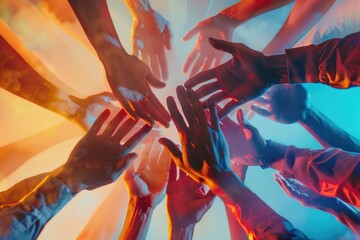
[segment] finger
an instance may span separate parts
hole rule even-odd
[[[182,108],[183,112],[184,115],[190,127],[196,123],[196,116],[190,100],[184,88],[185,87],[179,86],[176,89],[178,99]]]
[[[130,118],[126,120],[114,134],[112,138],[114,139],[114,141],[120,142],[126,135],[136,124],[138,121],[139,120],[134,120],[131,118]]]
[[[106,136],[110,138],[113,134],[117,128],[118,126],[121,122],[127,115],[125,111],[123,110],[122,110],[117,113],[117,114],[108,124],[103,134],[103,136]]]
[[[233,123],[235,122],[227,115],[228,116],[224,116],[222,120],[221,119],[221,123],[223,124],[223,126],[233,125],[237,123]],[[217,110],[217,112],[221,111],[221,107],[220,106],[215,104],[215,106]]]
[[[179,169],[174,162],[175,161],[171,161],[170,163],[169,176],[169,183],[174,182],[178,179],[179,173]],[[165,147],[164,147],[165,149],[167,148]],[[168,151],[167,149],[166,151]]]
[[[131,105],[136,112],[140,118],[141,118],[147,123],[152,126],[154,125],[154,120],[150,118],[146,112],[144,110],[142,106],[139,102],[130,102]]]
[[[141,53],[141,58],[144,63],[146,63],[147,66],[150,66],[150,56],[146,53],[144,51],[140,51]]]
[[[105,109],[98,117],[93,124],[89,130],[88,129],[87,135],[97,135],[98,133],[101,129],[103,125],[109,116],[110,115],[110,111],[109,109]]]
[[[198,98],[192,89],[188,89],[190,90],[187,90],[188,95],[194,110],[195,114],[196,117],[198,121],[202,126],[206,126],[208,123],[207,118],[206,120],[206,115],[205,115],[203,107],[202,107],[200,102],[198,99]]]
[[[208,56],[208,57],[204,64],[203,65],[202,69],[200,70],[203,71],[209,69],[212,65],[212,64],[215,59],[213,56]]]
[[[167,105],[174,123],[176,128],[177,128],[178,132],[185,132],[187,128],[187,127],[183,118],[178,109],[174,99],[173,97],[168,97],[167,100]]]
[[[151,54],[150,60],[151,68],[154,75],[157,79],[160,79],[160,72],[158,60],[155,54],[153,54],[152,56]]]
[[[135,172],[135,168],[133,160],[129,165],[125,173],[124,178],[125,179],[131,179],[131,178]]]
[[[165,47],[169,50],[171,50],[171,40],[172,34],[170,29],[168,24],[167,26],[166,24],[164,31],[164,35]]]
[[[216,71],[213,67],[213,69],[208,69],[210,70],[203,71],[192,77],[187,80],[184,85],[187,88],[191,88],[199,84],[207,81],[212,79],[216,77]],[[214,91],[218,90],[219,89],[214,89]]]
[[[134,119],[138,119],[139,117],[137,113],[132,109],[129,103],[126,98],[125,98],[120,94],[119,93],[118,99],[123,108],[127,113],[128,114]]]
[[[165,53],[166,52],[162,51],[157,55],[159,63],[159,64],[161,68],[162,78],[164,80],[168,80],[168,67]]]
[[[151,143],[145,144],[145,146],[140,156],[140,163],[138,167],[138,171],[140,172],[146,170],[147,167],[150,162],[151,158],[151,153],[153,145],[152,141]]]
[[[200,55],[195,62],[189,75],[191,77],[193,76],[200,71],[200,70],[203,66],[204,62],[206,61],[206,57],[205,57],[202,55]]]
[[[194,37],[200,30],[201,32],[201,27],[198,25],[197,25],[193,28],[183,36],[182,41],[187,41]]]
[[[137,158],[137,154],[135,153],[130,153],[122,157],[121,158],[116,165],[115,169],[117,170],[117,173],[119,177],[125,169]]]
[[[219,113],[219,118],[221,119],[227,115],[233,110],[239,106],[240,104],[241,106],[241,102],[235,101],[236,100],[232,100],[228,103],[227,103]]]
[[[182,153],[181,151],[176,144],[167,138],[161,138],[157,141],[161,144],[168,150],[171,156],[174,160],[178,160],[182,163],[181,157],[182,159]]]
[[[196,49],[192,49],[192,50],[189,55],[186,59],[183,67],[183,71],[184,73],[188,72],[189,69],[192,64],[199,54],[199,53]]]
[[[265,97],[259,97],[257,98],[253,101],[253,105],[254,104],[262,106],[268,105],[270,102],[269,100],[264,98]]]
[[[152,127],[146,124],[125,143],[124,146],[128,149],[126,150],[131,151],[146,135],[151,131]]]
[[[204,106],[205,104],[207,108],[208,106],[208,102],[213,101],[214,103],[218,103],[226,99],[227,98],[228,98],[226,94],[225,93],[221,91],[221,92],[216,93],[209,97],[204,103]]]
[[[220,89],[220,86],[218,82],[213,82],[211,83],[210,83],[200,87],[199,89],[195,90],[195,92],[199,99],[200,99],[214,92],[214,89]]]
[[[252,106],[250,107],[252,111],[264,117],[270,117],[271,115],[271,113],[265,109],[263,108],[258,107],[254,105],[250,105]]]
[[[151,92],[148,98],[149,101],[156,110],[157,108],[157,111],[155,111],[152,113],[158,117],[156,119],[160,121],[162,119],[166,120],[162,123],[165,127],[168,127],[171,120],[171,116],[170,115],[162,104],[156,96],[152,93]]]
[[[216,49],[227,52],[231,54],[233,54],[236,48],[236,44],[231,42],[217,39],[210,37],[208,40],[211,45]]]
[[[166,85],[165,83],[161,81],[157,78],[150,72],[149,71],[147,78],[148,81],[151,86],[158,89],[164,88]]]
[[[246,128],[244,121],[244,117],[243,113],[241,109],[240,108],[237,112],[236,116],[237,118],[238,123],[242,128]]]
[[[218,117],[217,108],[215,106],[214,102],[210,101],[209,103],[210,117],[212,128],[216,130],[220,130],[220,122]]]
[[[142,102],[143,106],[146,110],[149,116],[153,119],[158,122],[163,126],[167,128],[169,127],[169,123],[171,120],[170,114],[167,112],[165,108],[161,105],[163,109],[161,110],[163,111],[162,114],[159,110],[159,107],[155,107],[153,103],[148,99],[146,99],[146,100]],[[165,111],[165,115],[164,113]]]

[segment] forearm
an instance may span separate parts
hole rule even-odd
[[[121,43],[114,26],[110,15],[106,0],[68,0],[71,6],[91,43],[92,44],[100,59],[106,67],[106,60],[115,54],[117,54],[119,57],[128,55]]]
[[[288,237],[289,239],[301,236],[305,238],[305,236],[298,231],[285,219],[279,215],[258,197],[243,185],[233,172],[228,172],[223,174],[212,182],[208,183],[211,190],[219,196],[225,202],[244,229],[248,236],[257,239],[267,239],[274,236],[281,237]]]
[[[182,227],[178,227],[171,224],[169,226],[169,239],[172,240],[191,240],[193,237],[194,230],[195,226],[195,224],[189,225],[191,226]]]
[[[57,113],[68,119],[73,119],[79,107],[79,106],[71,101],[71,96],[46,80],[39,74],[8,44],[4,38],[0,37],[0,54],[2,61],[0,67],[0,87],[18,96],[34,103],[49,110]]]
[[[255,17],[264,13],[278,8],[290,3],[295,0],[243,0],[227,8],[222,11],[217,15],[215,17],[223,20],[226,24],[231,26],[235,28],[241,24]]]
[[[323,0],[317,1],[297,0],[288,17],[282,27],[276,35],[263,51],[263,53],[267,55],[278,54],[283,53],[285,49],[293,47],[304,35],[307,32],[322,18],[331,7],[334,4],[335,0]]]
[[[333,204],[326,209],[326,211],[331,213],[332,214],[342,223],[347,226],[354,232],[359,235],[360,235],[360,211],[354,207],[338,199],[334,199]]]
[[[149,196],[141,199],[130,198],[124,226],[120,235],[119,239],[146,239],[146,237],[151,220],[154,208],[150,207]]]
[[[38,236],[48,221],[68,202],[72,199],[73,195],[68,187],[56,178],[48,174],[46,174],[38,184],[25,195],[21,197],[16,201],[2,204],[0,207],[0,238],[13,239],[29,238],[34,240]],[[27,184],[26,180],[22,183]],[[21,188],[22,184],[17,186]]]
[[[231,238],[232,240],[243,239],[247,239],[248,237],[248,236],[233,213],[230,208],[225,205],[225,208],[227,216],[230,233]]]
[[[355,152],[360,152],[360,140],[352,136],[334,123],[325,115],[316,109],[314,106],[310,106],[305,110],[302,118],[299,122],[312,136],[320,142],[322,146],[327,147],[333,147],[340,148],[346,151]]]

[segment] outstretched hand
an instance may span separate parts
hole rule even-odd
[[[260,97],[254,100],[254,103],[251,107],[252,110],[260,115],[271,119],[278,122],[287,124],[294,123],[299,121],[303,118],[305,110],[308,108],[308,93],[304,87],[300,84],[280,84],[272,87],[268,90]]]
[[[217,49],[232,54],[233,58],[227,62],[214,68],[199,73],[186,81],[185,86],[187,88],[192,88],[204,83],[204,85],[198,88],[195,92],[199,99],[212,95],[205,100],[207,104],[210,101],[218,103],[226,99],[231,99],[219,113],[220,120],[238,106],[259,96],[268,88],[272,85],[279,82],[281,77],[282,72],[277,69],[275,71],[269,67],[276,64],[273,62],[269,62],[268,57],[265,57],[262,53],[249,48],[243,44],[230,42],[209,38],[209,41],[212,46]],[[207,83],[206,82],[212,79],[217,79],[213,82]]]
[[[169,114],[152,91],[150,87],[161,88],[165,87],[165,84],[157,79],[152,73],[149,67],[135,56],[127,55],[123,57],[119,57],[120,54],[106,60],[104,64],[109,84],[115,96],[126,111],[129,114],[135,119],[139,117],[151,125],[153,125],[155,120],[167,128],[169,126],[170,118]]]
[[[120,142],[138,122],[130,118],[120,125],[122,121],[127,115],[125,111],[121,110],[108,124],[102,133],[99,133],[110,113],[110,110],[105,110],[97,119],[87,133],[77,144],[72,151],[68,160],[65,164],[60,178],[71,188],[74,193],[85,189],[90,190],[111,183],[117,179],[120,175],[137,156],[132,150],[146,135],[151,129],[150,125],[145,125],[136,133],[128,139],[125,143],[121,144]]]
[[[182,151],[170,140],[166,138],[162,138],[158,141],[165,146],[170,152],[173,159],[177,166],[191,176],[195,180],[199,182],[205,182],[209,187],[213,179],[225,172],[231,171],[229,160],[230,160],[229,151],[225,138],[220,128],[220,123],[217,115],[217,111],[214,104],[210,106],[210,114],[211,124],[208,124],[204,111],[200,103],[195,94],[192,90],[186,92],[182,86],[177,86],[177,95],[185,117],[189,126],[186,126],[185,122],[176,105],[173,97],[168,97],[167,102],[169,110],[175,125],[178,131],[182,147]]]
[[[285,178],[279,173],[273,175],[276,182],[284,191],[287,195],[297,200],[304,206],[305,206],[326,211],[327,206],[335,205],[336,199],[334,198],[330,198],[323,196],[304,185],[298,181],[294,179],[289,178]]]
[[[144,12],[135,18],[133,23],[132,30],[132,51],[135,56],[140,57],[149,66],[151,66],[151,69],[154,74],[156,78],[166,80],[168,79],[168,66],[166,57],[165,53],[165,49],[171,50],[171,35],[170,25],[168,21],[161,15],[157,11],[151,10],[152,11]]]
[[[169,216],[171,225],[177,228],[184,228],[191,225],[199,222],[212,205],[215,199],[215,194],[210,191],[207,193],[205,193],[204,185],[195,181],[190,177],[186,175],[186,173],[181,170],[177,169],[176,165],[172,163],[170,168],[169,175],[169,183],[167,189],[167,209]]]
[[[146,203],[150,205],[148,206],[154,208],[164,199],[168,180],[168,174],[170,162],[171,159],[169,153],[158,143],[157,139],[152,139],[152,141],[147,141],[147,142],[141,154],[139,167],[135,170],[134,164],[131,164],[127,171],[126,171],[124,179],[127,186],[128,191],[131,198],[142,199],[147,198]]]
[[[220,21],[214,17],[205,20],[199,23],[192,29],[183,37],[183,41],[188,41],[198,34],[198,37],[194,46],[186,60],[183,68],[183,72],[190,72],[189,76],[191,77],[200,71],[206,70],[212,67],[212,65],[216,66],[220,65],[225,53],[220,51],[215,50],[208,42],[208,38],[212,37],[223,40],[231,40],[233,31],[233,29]],[[193,64],[192,69],[189,67]]]

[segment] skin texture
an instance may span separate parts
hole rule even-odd
[[[167,210],[169,218],[169,239],[192,239],[192,236],[195,224],[199,222],[212,205],[215,199],[215,195],[210,191],[205,193],[204,185],[195,181],[184,172],[178,169],[174,163],[172,163],[169,174],[169,183],[167,189]]]
[[[248,189],[242,183],[231,169],[230,164],[230,156],[227,144],[224,136],[220,128],[220,123],[215,105],[213,103],[209,105],[210,113],[210,123],[208,123],[205,113],[201,105],[194,92],[190,91],[186,92],[184,88],[179,86],[177,89],[177,96],[182,107],[183,113],[189,125],[187,126],[183,117],[178,110],[172,97],[168,97],[168,107],[176,127],[178,129],[180,140],[182,144],[182,152],[170,139],[162,138],[158,141],[165,146],[169,151],[176,165],[196,181],[200,183],[204,183],[228,205],[236,218],[249,236],[249,238],[262,239],[282,239],[306,239],[306,236],[297,230],[288,222],[269,207],[260,199]],[[264,229],[263,224],[270,226]]]
[[[156,11],[152,9],[149,1],[127,0],[126,2],[131,10],[133,18],[132,35],[132,54],[142,59],[150,67],[156,78],[166,80],[168,79],[168,66],[165,51],[165,49],[170,50],[171,48],[171,30],[169,22],[160,14]]]
[[[219,117],[222,118],[238,106],[261,95],[265,90],[273,84],[280,81],[281,77],[286,71],[286,67],[280,70],[276,67],[276,71],[268,67],[268,61],[269,59],[259,52],[251,49],[242,44],[238,44],[211,38],[208,40],[212,46],[217,49],[232,54],[233,58],[227,62],[214,68],[202,72],[187,80],[185,84],[185,88],[192,88],[202,83],[206,83],[206,84],[195,90],[195,92],[199,99],[206,97],[208,97],[204,102],[207,103],[210,101],[217,103],[227,99],[231,99],[219,113]],[[206,82],[215,78],[216,82],[207,83]],[[214,93],[219,90],[222,90],[220,92]],[[281,65],[284,63],[277,63]],[[275,64],[272,60],[272,64]],[[210,94],[214,94],[209,97]]]
[[[140,156],[140,164],[136,171],[133,163],[131,164],[125,174],[124,178],[130,197],[125,223],[121,233],[119,239],[145,239],[150,223],[153,211],[164,198],[167,185],[170,157],[167,151],[158,143],[156,139],[150,138]]]
[[[135,56],[127,54],[121,43],[111,19],[110,13],[105,0],[91,0],[87,1],[73,0],[68,0],[82,26],[104,67],[109,84],[115,96],[126,111],[135,119],[140,117],[148,123],[152,125],[156,121],[166,127],[169,127],[170,116],[152,91],[150,86],[157,88],[162,88],[166,85],[156,78],[151,71],[149,67]]]
[[[139,131],[132,136],[123,144],[119,143],[135,125],[136,121],[132,119],[128,119],[116,130],[121,122],[127,115],[124,110],[120,111],[108,124],[104,131],[100,135],[99,132],[111,112],[106,109],[98,118],[84,137],[80,140],[71,153],[69,159],[64,166],[59,178],[71,188],[72,192],[77,192],[85,189],[90,190],[110,183],[116,180],[125,169],[127,168],[131,161],[137,157],[136,153],[130,152],[152,128],[145,124]],[[101,164],[99,161],[101,158]]]

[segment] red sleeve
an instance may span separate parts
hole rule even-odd
[[[329,85],[336,88],[347,88],[360,85],[360,79],[359,75],[360,71],[360,32],[349,35],[342,39],[332,39],[324,42],[318,45],[313,45],[285,50],[289,77],[290,83],[319,82]]]
[[[328,197],[336,197],[348,203],[360,207],[360,154],[348,152],[338,149],[332,148],[320,150],[301,149],[291,146],[287,149],[282,166],[282,171],[285,177],[297,179],[317,192]]]

